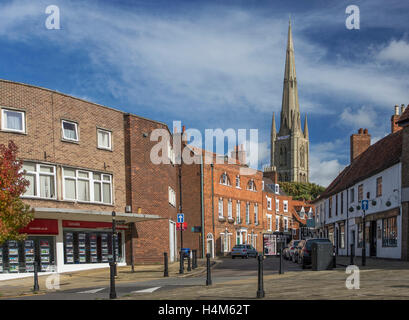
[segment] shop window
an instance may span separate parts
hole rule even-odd
[[[107,174],[97,173],[69,168],[63,168],[64,192],[64,200],[76,200],[84,202],[93,202],[107,204],[112,204],[112,176]]]
[[[63,140],[74,141],[76,142],[79,141],[78,136],[78,124],[74,122],[63,120],[62,121],[62,128],[63,136],[62,134]]]
[[[3,109],[2,110],[2,130],[7,131],[9,131],[21,133],[25,133],[25,112],[15,110]]]
[[[26,197],[34,197],[52,199],[56,199],[56,167],[47,165],[38,164],[30,162],[24,162],[22,168],[25,173],[24,178],[29,181],[29,185],[26,190],[23,196]]]
[[[382,242],[383,247],[396,247],[397,245],[397,218],[395,217],[389,217],[391,218],[383,219],[382,221],[383,225],[383,229]]]
[[[111,132],[106,130],[101,129],[97,129],[97,136],[98,144],[98,148],[110,150],[112,150]]]

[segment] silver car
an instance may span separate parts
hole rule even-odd
[[[244,244],[240,245],[236,245],[232,248],[231,255],[233,260],[235,257],[239,257],[244,258],[253,257],[257,258],[258,254],[257,250],[252,246],[251,245]]]

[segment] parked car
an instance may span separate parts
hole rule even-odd
[[[298,244],[294,248],[292,258],[291,257],[292,262],[297,263],[298,263],[299,260],[298,259],[300,251],[303,247],[306,240],[300,240]]]
[[[288,260],[292,260],[292,257],[294,253],[294,251],[300,241],[301,240],[291,240],[289,244],[287,246],[283,251],[283,257]]]
[[[311,255],[312,247],[312,243],[317,242],[324,242],[331,243],[330,239],[324,238],[314,238],[316,239],[312,239],[304,240],[302,247],[298,247],[298,263],[301,264],[303,269],[304,269],[312,263]]]
[[[231,253],[232,259],[236,258],[234,257],[240,257],[245,258],[252,257],[250,256],[257,258],[258,254],[257,250],[252,246],[251,245],[243,244],[241,245],[236,245],[232,248]]]

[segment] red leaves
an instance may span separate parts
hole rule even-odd
[[[28,205],[24,204],[20,198],[21,195],[26,191],[26,187],[30,184],[28,180],[24,179],[24,175],[21,171],[22,167],[22,161],[17,160],[17,155],[18,149],[13,141],[9,141],[8,147],[0,143],[0,245],[4,240],[13,239],[18,240],[24,238],[24,235],[20,235],[18,230],[26,226],[33,218],[33,212]]]

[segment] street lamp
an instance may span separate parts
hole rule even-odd
[[[115,276],[117,276],[116,259],[116,212],[114,211],[112,211],[112,251],[114,267],[115,272]]]

